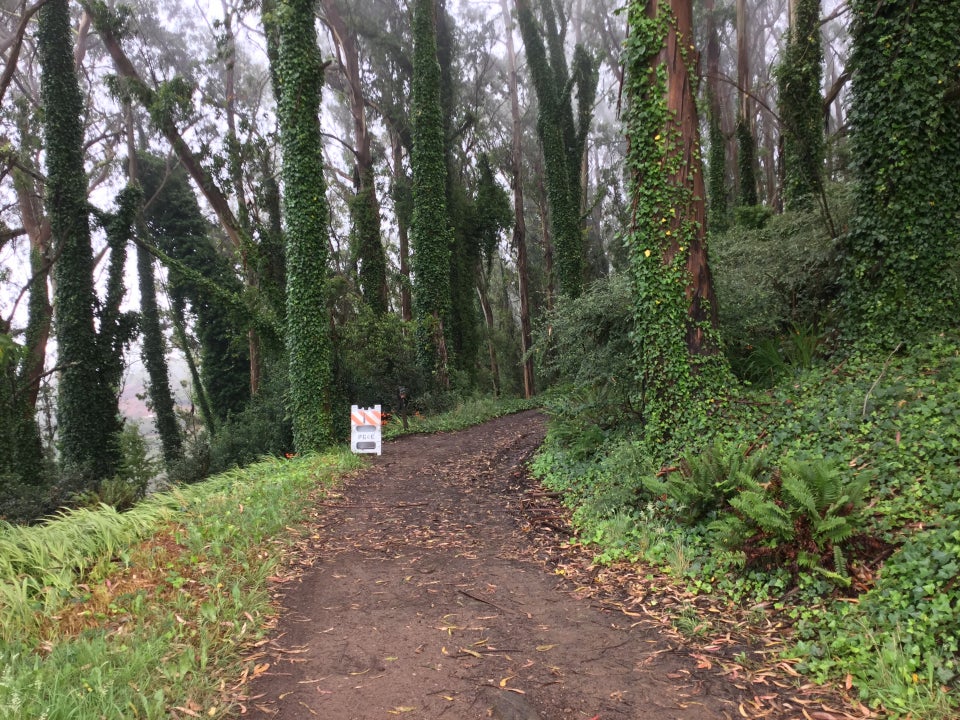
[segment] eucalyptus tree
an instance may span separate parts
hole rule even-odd
[[[739,95],[739,105],[736,128],[738,167],[738,203],[743,206],[752,206],[758,203],[755,153],[756,149],[755,135],[753,130],[754,102],[752,98],[749,43],[750,39],[750,14],[747,9],[747,0],[736,0],[737,54],[737,83]]]
[[[698,123],[689,61],[693,46],[691,0],[633,0],[627,7],[629,33],[624,55],[626,74],[624,123],[629,145],[627,161],[633,215],[626,242],[630,251],[634,298],[636,364],[646,433],[651,439],[660,440],[704,424],[709,400],[726,377],[716,329],[716,306],[706,250],[706,218],[704,183],[698,145]]]
[[[853,14],[852,35],[853,94],[851,111],[853,149],[858,179],[856,186],[857,214],[843,245],[848,262],[846,273],[846,304],[858,334],[866,340],[892,346],[919,334],[955,326],[960,296],[960,160],[960,52],[956,34],[960,0],[930,3],[889,0],[878,13],[876,3],[857,0],[851,4]]]
[[[789,208],[809,207],[822,190],[822,167],[824,158],[823,123],[823,99],[821,88],[823,55],[820,28],[820,0],[797,0],[793,8],[786,52],[777,69],[778,93],[783,149],[784,181],[783,193],[785,206]]]
[[[718,12],[715,0],[704,0],[706,44],[706,77],[705,90],[708,124],[708,160],[707,167],[708,175],[707,184],[710,227],[715,230],[726,229],[728,212],[727,203],[726,152],[726,145],[723,128],[723,105],[720,84],[720,59],[721,55]]]
[[[110,295],[102,307],[100,319],[104,324],[99,335],[96,330],[94,308],[97,300],[93,285],[93,260],[83,151],[84,145],[82,120],[83,104],[75,69],[68,0],[49,0],[39,12],[38,47],[41,66],[41,98],[44,109],[43,133],[46,162],[46,196],[54,254],[56,336],[60,371],[57,406],[58,433],[62,461],[79,489],[92,487],[113,474],[119,465],[117,387],[116,359],[111,355],[123,341],[115,294],[122,291],[116,269],[123,266],[118,256],[110,273]],[[115,255],[119,255],[129,233],[129,196],[122,209],[123,214],[107,232]]]
[[[236,209],[216,172],[218,163],[205,163],[211,149],[209,140],[197,139],[188,134],[195,112],[193,97],[198,82],[191,75],[178,73],[186,64],[182,58],[166,58],[161,70],[173,69],[173,76],[160,80],[149,63],[153,55],[167,53],[167,47],[139,46],[134,48],[149,56],[138,65],[124,44],[133,36],[131,29],[135,24],[152,20],[148,14],[134,17],[128,8],[115,10],[89,0],[81,0],[126,90],[148,113],[153,126],[164,138],[216,216],[236,258],[249,295],[256,295],[256,245],[253,240],[244,202],[244,210]],[[259,318],[259,308],[254,301],[246,318],[248,373],[247,396],[257,390],[259,382],[259,337],[256,319],[267,326],[270,319]],[[227,187],[237,178],[228,170]],[[179,43],[170,43],[173,48],[181,47]],[[232,55],[227,51],[228,67]],[[226,37],[229,51],[229,33]]]
[[[563,14],[563,5],[552,0],[540,0],[539,5],[542,26],[538,23],[528,0],[515,0],[519,26],[526,50],[530,72],[539,105],[537,128],[543,153],[547,195],[556,253],[555,264],[561,291],[572,297],[578,296],[583,288],[584,252],[582,214],[582,158],[591,120],[597,85],[597,74],[594,61],[582,45],[575,48],[572,63],[568,64],[564,49],[566,20]],[[577,94],[577,112],[575,118],[573,107],[574,88]]]
[[[333,440],[332,401],[332,351],[326,302],[328,243],[328,218],[319,115],[324,66],[318,49],[313,4],[310,0],[278,0],[273,9],[273,17],[265,20],[267,33],[274,38],[276,54],[273,68],[282,154],[283,204],[286,222],[287,306],[286,338],[289,357],[289,408],[292,419],[294,444],[299,453],[322,449]]]
[[[510,99],[511,117],[510,183],[513,190],[513,208],[514,218],[512,243],[517,255],[517,266],[521,346],[523,369],[524,396],[530,399],[536,391],[533,357],[530,352],[532,347],[532,332],[530,298],[530,275],[528,262],[526,228],[523,187],[524,183],[523,168],[523,129],[519,98],[517,61],[513,37],[513,22],[507,0],[501,0],[501,10],[505,31],[504,35],[507,53],[508,90]]]
[[[358,275],[360,289],[365,302],[379,315],[388,310],[388,298],[386,258],[381,235],[380,205],[377,192],[372,147],[372,135],[367,117],[367,102],[362,71],[359,41],[352,16],[348,17],[339,0],[321,0],[325,21],[331,32],[337,51],[338,68],[344,79],[343,92],[348,101],[353,127],[354,188],[355,193],[349,204],[354,236],[354,254],[359,264]]]
[[[415,0],[413,7],[414,52],[412,96],[413,148],[411,160],[413,209],[411,221],[411,238],[413,249],[413,305],[421,364],[440,388],[449,388],[450,363],[445,326],[449,321],[450,299],[450,261],[453,238],[447,208],[445,144],[441,92],[441,69],[437,54],[436,8],[433,0]]]
[[[173,161],[148,154],[141,154],[136,158],[137,178],[144,191],[146,202],[143,213],[148,237],[143,239],[161,252],[168,267],[168,289],[175,323],[185,330],[188,325],[186,312],[192,312],[200,348],[200,381],[193,384],[206,424],[211,429],[228,415],[242,410],[248,398],[247,383],[249,368],[246,346],[235,329],[244,323],[244,309],[239,301],[243,285],[234,273],[232,264],[213,241],[213,229],[204,217],[184,170]],[[181,351],[189,354],[190,346],[182,336],[179,341]]]

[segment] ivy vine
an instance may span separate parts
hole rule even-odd
[[[627,165],[632,203],[632,223],[625,238],[633,280],[635,322],[633,338],[646,436],[657,443],[671,437],[686,436],[705,422],[707,409],[727,374],[705,297],[699,309],[692,304],[693,287],[698,281],[687,269],[691,254],[702,247],[704,229],[693,207],[703,199],[695,196],[687,171],[699,172],[699,157],[689,158],[685,155],[680,121],[667,106],[667,68],[663,48],[671,32],[678,48],[692,47],[679,29],[672,13],[661,3],[655,3],[655,12],[649,12],[646,1],[633,0],[627,7],[629,29],[623,55],[626,73],[624,125],[628,140]],[[701,337],[703,352],[691,352],[691,336]],[[693,58],[684,57],[688,67]]]
[[[960,303],[960,147],[960,106],[956,95],[960,82],[960,45],[957,41],[957,16],[960,6],[956,0],[939,3],[919,3],[906,0],[856,0],[853,4],[852,40],[853,90],[851,116],[854,159],[858,173],[857,214],[845,242],[847,261],[845,302],[853,330],[863,338],[890,346],[923,332],[955,326]]]
[[[278,44],[275,76],[279,90],[278,115],[282,153],[282,175],[285,190],[283,199],[287,226],[286,247],[287,286],[287,343],[290,379],[288,406],[292,418],[294,445],[299,453],[320,450],[332,442],[332,351],[326,302],[329,214],[324,176],[319,115],[324,68],[317,45],[313,2],[309,0],[281,0],[276,4],[275,25]]]
[[[411,161],[413,177],[411,231],[413,282],[413,308],[417,325],[418,351],[421,366],[442,386],[448,385],[449,374],[445,325],[450,314],[450,266],[453,235],[447,210],[446,193],[446,167],[441,98],[441,73],[437,55],[437,44],[434,0],[415,0],[413,20],[414,46],[414,68],[412,94],[413,147]]]

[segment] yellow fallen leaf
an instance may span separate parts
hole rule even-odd
[[[508,676],[504,678],[499,682],[499,686],[502,688],[506,687],[507,683],[515,676]]]
[[[414,711],[417,708],[410,706],[398,706],[393,709],[388,711],[391,714],[395,714],[395,715]]]
[[[557,646],[556,644],[548,644],[535,647],[538,652],[545,652],[550,650]]]

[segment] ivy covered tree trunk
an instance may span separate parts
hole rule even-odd
[[[211,229],[201,212],[196,196],[191,188],[185,172],[180,167],[171,167],[162,159],[142,154],[137,161],[138,179],[149,202],[144,211],[144,217],[153,239],[161,250],[180,264],[169,269],[169,290],[174,306],[185,310],[187,302],[196,318],[195,331],[200,344],[200,373],[203,385],[195,383],[198,394],[201,389],[209,401],[210,419],[214,424],[232,412],[240,412],[249,400],[249,368],[248,345],[240,329],[250,320],[231,298],[240,298],[243,287],[231,264],[218,250],[209,236]]]
[[[38,48],[41,65],[41,98],[44,109],[44,136],[47,178],[47,204],[54,250],[55,305],[55,325],[60,371],[57,402],[57,419],[61,457],[70,477],[83,489],[113,474],[119,462],[118,438],[111,434],[117,423],[110,421],[117,411],[115,392],[100,379],[101,359],[94,323],[93,261],[86,193],[87,183],[83,163],[82,99],[74,68],[68,0],[49,0],[39,12]]]
[[[741,206],[754,206],[758,204],[756,168],[755,156],[756,152],[756,144],[753,132],[753,103],[750,93],[750,73],[748,39],[748,16],[746,0],[736,0],[737,50],[737,66],[739,97],[739,108],[736,129],[738,178],[739,196],[738,201]]]
[[[705,0],[704,9],[706,16],[706,64],[707,68],[706,85],[709,137],[708,178],[709,220],[711,229],[718,231],[727,229],[728,221],[728,209],[726,163],[726,141],[723,130],[722,104],[720,93],[720,47],[715,5],[715,0]]]
[[[776,69],[783,148],[784,182],[783,188],[785,205],[788,209],[809,208],[822,187],[822,168],[824,157],[823,116],[823,100],[821,89],[823,55],[820,30],[820,0],[797,0],[783,63]]]
[[[514,216],[512,243],[517,253],[517,266],[522,358],[523,370],[524,398],[530,398],[536,393],[533,357],[530,351],[532,347],[532,328],[529,295],[530,276],[527,252],[526,227],[524,209],[523,178],[522,166],[523,160],[523,129],[519,101],[516,54],[513,39],[513,25],[507,0],[501,0],[501,10],[504,22],[509,78],[508,82],[511,104],[512,130],[511,175]]]
[[[859,181],[856,187],[857,212],[851,233],[846,236],[847,273],[846,304],[856,330],[865,339],[892,346],[918,334],[955,326],[960,303],[960,65],[960,43],[957,38],[960,1],[914,2],[907,0],[856,0],[853,4],[852,41],[853,92],[851,112],[853,151]]]
[[[445,144],[440,93],[440,68],[437,56],[435,9],[433,0],[414,0],[414,70],[412,94],[413,150],[411,161],[413,176],[413,211],[411,223],[411,241],[413,252],[413,301],[421,363],[431,374],[439,387],[449,387],[449,362],[445,329],[450,307],[450,259],[453,240],[446,203],[446,181]]]
[[[566,26],[565,18],[556,16],[557,6],[550,0],[542,0],[539,4],[544,23],[542,35],[529,4],[530,0],[515,0],[519,26],[527,54],[531,76],[538,103],[537,131],[544,157],[546,187],[555,252],[554,263],[562,293],[575,298],[582,292],[585,261],[584,230],[582,220],[582,162],[598,80],[597,70],[591,57],[580,45],[575,49],[571,73],[565,57],[562,31]],[[575,88],[577,95],[577,115],[574,119],[572,96]]]
[[[329,211],[326,196],[319,116],[324,69],[317,45],[313,4],[310,0],[280,0],[276,5],[277,55],[276,80],[281,89],[278,106],[287,237],[286,249],[287,277],[287,347],[289,355],[289,402],[295,447],[300,453],[324,449],[333,440],[332,403],[332,353],[329,320],[326,303]]]
[[[341,10],[341,0],[321,0],[326,19],[340,52],[341,68],[346,80],[345,92],[347,96],[354,129],[355,195],[350,202],[350,211],[353,227],[354,253],[359,264],[358,277],[361,293],[365,302],[378,315],[386,314],[388,307],[388,293],[386,277],[387,263],[381,235],[380,203],[377,195],[370,133],[366,117],[366,103],[356,31],[348,25]]]
[[[176,417],[173,398],[170,387],[165,345],[157,299],[153,259],[144,247],[138,246],[136,257],[140,296],[140,329],[142,336],[141,357],[148,375],[147,391],[154,413],[156,430],[160,440],[162,455],[168,468],[182,457],[182,439]],[[128,101],[125,107],[128,157],[128,177],[136,181],[138,177],[138,158],[134,137],[134,121],[132,107]],[[136,233],[145,241],[148,232],[141,208],[137,212]]]
[[[626,241],[631,257],[635,301],[637,369],[640,377],[641,403],[648,434],[653,438],[667,438],[681,427],[694,428],[705,421],[706,403],[724,379],[725,369],[716,332],[716,306],[706,250],[704,190],[691,71],[697,60],[693,44],[691,0],[634,0],[628,6],[628,37],[625,47],[626,91],[625,129],[628,141],[627,163],[632,204],[631,227]]]

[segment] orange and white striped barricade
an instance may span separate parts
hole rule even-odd
[[[382,422],[381,405],[376,405],[371,408],[361,408],[356,405],[351,405],[351,449],[353,453],[381,455],[382,441]]]

